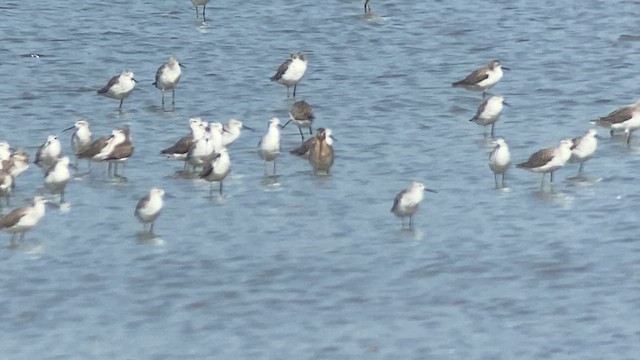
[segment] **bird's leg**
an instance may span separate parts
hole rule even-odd
[[[195,9],[197,18],[199,18],[198,6],[196,5],[195,4]]]
[[[553,182],[553,177],[554,173],[553,170],[550,174],[550,184],[554,183]]]
[[[498,189],[499,189],[498,178],[498,174],[496,173],[494,173],[495,188]]]
[[[297,84],[295,84],[294,86],[293,95],[294,100],[296,95]]]
[[[312,131],[312,127],[310,124],[309,128],[309,132],[311,136],[313,134]]]
[[[582,174],[583,170],[584,163],[583,161],[580,165],[578,172],[578,175]]]
[[[413,215],[410,215],[409,218],[409,229],[411,230],[413,227]]]
[[[287,98],[291,97],[290,96],[290,88],[287,84]]]
[[[496,122],[492,123],[491,128],[491,136],[493,139],[494,135],[494,131],[495,123]]]
[[[63,188],[60,195],[61,197],[60,203],[62,203],[60,204],[64,203],[64,197],[65,193],[64,188]]]
[[[630,131],[627,132],[626,144],[629,145],[630,143],[632,132]]]
[[[614,129],[611,129],[610,132],[610,136],[613,137],[614,135]]]
[[[303,133],[300,126],[299,128],[298,126],[300,134],[302,138],[302,142],[304,142],[304,137]]]
[[[223,193],[223,181],[220,181],[219,192],[220,195],[224,194]]]
[[[172,89],[172,107],[175,108],[175,89],[176,88]]]
[[[272,161],[274,162],[273,167],[273,174],[275,177],[276,173],[276,160]]]
[[[122,108],[124,98],[123,97],[120,101],[119,108],[120,111]]]
[[[164,89],[160,91],[162,91],[162,98],[161,102],[162,104],[162,108],[164,111],[165,103],[165,91]]]
[[[501,186],[503,189],[505,186],[505,179],[506,171],[502,173],[502,177]]]
[[[203,21],[206,22],[206,18],[205,14],[206,10],[206,5],[207,4],[203,5]]]
[[[154,225],[155,221],[152,221],[150,225],[150,228],[149,233],[152,234],[153,234],[154,230]]]

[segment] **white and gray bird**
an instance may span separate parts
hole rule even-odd
[[[504,97],[495,95],[485,98],[479,105],[476,112],[475,116],[468,121],[474,122],[479,125],[486,127],[487,125],[491,125],[491,136],[494,137],[494,130],[495,124],[499,118],[504,106],[505,105],[509,105],[504,102]]]
[[[511,158],[509,148],[507,144],[503,138],[497,138],[494,143],[495,143],[495,147],[490,154],[489,159],[489,165],[490,169],[494,172],[494,176],[495,184],[496,189],[503,188],[505,187],[504,180],[505,182],[505,174],[511,163]],[[498,175],[501,175],[501,183],[498,182]]]
[[[293,96],[295,99],[296,93],[297,85],[303,78],[307,69],[308,63],[305,56],[302,52],[296,52],[291,54],[289,59],[285,60],[279,67],[274,75],[270,79],[271,81],[275,81],[287,87],[287,97],[289,97],[289,90],[292,85],[294,87]]]
[[[408,216],[409,218],[409,229],[412,229],[413,225],[413,216],[416,212],[419,204],[424,200],[424,191],[427,191],[435,193],[436,191],[426,188],[422,183],[413,181],[410,186],[397,194],[394,200],[391,212],[402,219],[402,227],[404,230],[404,218]]]
[[[241,130],[244,129],[254,131],[254,129],[246,126],[240,121],[234,118],[230,118],[224,126],[223,139],[223,146],[227,146],[231,144],[237,140],[241,134]]]
[[[624,130],[626,137],[626,143],[629,145],[633,131],[640,128],[640,99],[634,103],[629,105],[626,105],[613,111],[604,117],[600,117],[591,121],[592,124],[595,124],[600,126],[609,127],[611,136],[613,136],[615,130]]]
[[[111,98],[120,100],[119,109],[122,110],[123,100],[128,97],[135,87],[136,80],[135,80],[133,72],[126,70],[119,75],[113,76],[106,85],[97,91],[98,94]]]
[[[487,64],[473,71],[463,79],[452,83],[452,87],[462,87],[468,90],[478,91],[482,91],[484,96],[487,90],[496,84],[503,76],[503,70],[510,70],[507,68],[502,66],[500,60],[494,59]]]
[[[273,175],[277,174],[276,173],[276,159],[278,158],[280,151],[280,130],[279,126],[280,122],[279,119],[274,117],[269,120],[269,126],[267,132],[261,139],[258,145],[258,152],[260,157],[265,164],[265,175],[267,174],[266,163],[273,160]]]
[[[170,90],[172,91],[172,107],[175,108],[175,89],[181,77],[181,67],[184,68],[174,56],[171,56],[166,63],[160,66],[156,72],[154,86],[162,91],[162,109],[165,110],[165,91]]]
[[[0,161],[0,168],[8,172],[15,178],[17,177],[29,168],[29,156],[27,152],[23,149],[18,149],[12,153],[11,152],[10,158],[7,160]]]
[[[573,145],[571,148],[572,154],[570,161],[572,163],[581,163],[578,171],[578,175],[582,174],[584,163],[592,157],[596,150],[598,141],[597,138],[597,133],[596,129],[590,128],[581,136],[572,139]]]
[[[61,145],[59,139],[54,135],[49,135],[46,140],[38,149],[36,153],[34,163],[46,171],[50,167],[55,164],[55,163],[61,155]]]
[[[573,145],[572,139],[562,139],[556,147],[542,149],[531,155],[527,161],[517,164],[516,167],[528,170],[535,173],[543,173],[541,184],[544,182],[545,173],[550,173],[550,181],[552,184],[554,171],[564,166],[569,160],[572,154],[571,148]]]
[[[76,166],[77,164],[78,156],[85,151],[91,146],[92,142],[92,134],[90,130],[89,122],[84,119],[80,119],[75,122],[74,126],[64,129],[63,132],[75,129],[72,135],[71,140],[71,147],[76,157]]]
[[[143,224],[144,231],[147,231],[146,226],[150,223],[149,233],[153,234],[154,225],[155,221],[159,216],[164,204],[163,198],[165,193],[163,189],[156,187],[152,187],[149,192],[138,201],[134,214],[137,219]]]
[[[22,243],[24,241],[25,233],[36,225],[42,218],[45,214],[45,205],[47,201],[43,196],[34,196],[32,206],[25,206],[15,209],[0,219],[0,229],[12,234],[11,241],[11,245],[15,247],[16,243],[15,241],[17,234],[21,234],[19,239]]]
[[[201,139],[205,134],[205,128],[202,119],[198,117],[194,118],[190,118],[189,123],[190,133],[187,134],[174,143],[171,147],[161,150],[160,154],[176,159],[184,161],[184,170],[186,170],[188,162],[187,163],[187,158],[189,151],[195,142]]]
[[[231,164],[227,148],[222,148],[208,159],[205,162],[203,169],[199,175],[203,179],[207,180],[211,183],[210,187],[209,196],[212,196],[213,190],[213,182],[219,182],[219,194],[223,195],[223,182],[229,173]]]
[[[298,127],[301,136],[304,143],[304,136],[302,130],[303,127],[309,128],[309,133],[312,134],[312,123],[314,119],[312,108],[306,101],[302,100],[294,103],[291,107],[289,112],[290,120],[285,123],[280,129],[284,129],[292,120]]]
[[[204,165],[207,159],[211,157],[214,153],[219,152],[223,147],[223,132],[225,131],[222,124],[218,122],[213,122],[208,125],[207,130],[203,136],[192,144],[191,148],[190,148],[186,158],[187,162],[195,169],[196,167]]]
[[[45,175],[44,181],[45,185],[52,193],[56,193],[60,194],[60,203],[64,203],[65,188],[71,176],[69,169],[69,157],[64,156],[59,159],[55,164],[48,169]]]

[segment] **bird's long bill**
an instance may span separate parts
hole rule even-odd
[[[431,189],[425,188],[424,190],[429,192],[436,193],[438,192],[436,191]]]
[[[251,131],[255,131],[255,129],[247,126],[243,124],[242,127],[244,129],[250,130]]]
[[[75,128],[75,125],[70,127],[64,129],[64,130],[61,131],[64,132],[71,130]]]
[[[229,130],[223,127],[222,129],[222,133],[223,132],[231,133]]]
[[[186,65],[185,67],[182,63],[177,64],[181,67],[186,69]]]
[[[328,136],[334,141],[339,141],[332,135]]]
[[[283,125],[279,128],[281,129],[284,129],[287,125],[288,124],[292,121],[290,120],[288,121]]]
[[[138,82],[135,78],[131,78],[133,82],[134,81],[135,83],[139,83]]]
[[[512,69],[502,66],[500,67],[504,70],[510,70]]]
[[[505,101],[503,101],[503,103],[505,106],[512,107],[510,103],[508,103]]]

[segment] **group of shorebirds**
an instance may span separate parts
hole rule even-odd
[[[488,96],[487,91],[503,78],[503,70],[510,70],[501,65],[500,61],[494,59],[487,64],[473,71],[463,79],[452,83],[452,87],[460,87],[474,91],[482,91],[483,99],[479,105],[474,116],[469,120],[485,127],[491,126],[490,134],[494,147],[489,156],[488,164],[494,175],[495,189],[505,189],[505,175],[511,164],[511,157],[508,145],[502,137],[494,138],[495,132],[495,126],[506,103],[503,96],[495,95]],[[597,132],[595,128],[588,128],[583,134],[574,138],[562,138],[556,146],[542,149],[532,154],[526,161],[516,164],[516,167],[536,173],[542,173],[541,186],[544,186],[545,174],[550,173],[550,183],[553,183],[554,172],[568,163],[580,163],[577,175],[574,179],[585,179],[583,175],[584,163],[594,155],[598,144]],[[604,116],[591,120],[591,124],[610,128],[611,137],[616,130],[624,132],[626,145],[629,145],[634,131],[640,127],[640,99],[636,102],[619,108]],[[424,190],[435,192],[425,188],[422,183],[414,182],[406,189],[402,191],[396,196],[391,211],[402,219],[404,228],[404,218],[409,216],[409,228],[412,228],[412,218],[424,196]]]
[[[211,182],[209,196],[213,195],[213,182],[219,182],[219,194],[223,195],[223,182],[230,171],[231,163],[227,147],[239,137],[242,129],[254,130],[233,117],[224,125],[218,122],[208,122],[200,118],[190,118],[188,124],[191,131],[171,146],[161,151],[161,155],[185,161],[183,174],[191,178],[196,177]],[[258,153],[265,164],[265,175],[267,175],[267,162],[273,162],[272,176],[276,176],[276,161],[280,153],[280,131],[291,122],[297,124],[302,140],[302,144],[290,152],[300,156],[308,155],[308,160],[314,173],[318,175],[329,175],[334,161],[333,138],[332,129],[318,127],[314,135],[305,141],[303,129],[308,129],[311,135],[314,117],[311,105],[302,100],[293,103],[289,112],[290,120],[281,126],[279,118],[270,119],[267,131],[262,137],[258,145]],[[88,160],[90,173],[92,162],[108,163],[107,176],[123,178],[118,172],[118,164],[124,162],[133,154],[134,148],[131,142],[129,126],[124,126],[113,130],[110,135],[93,139],[88,120],[80,119],[62,132],[75,129],[71,138],[72,149],[77,159]],[[62,147],[57,135],[49,135],[45,142],[38,148],[34,163],[43,169],[45,176],[44,184],[49,191],[60,196],[60,205],[65,201],[64,193],[66,185],[71,178],[70,158],[62,155]],[[48,201],[42,196],[35,196],[31,206],[25,206],[15,209],[0,219],[0,228],[12,234],[11,243],[15,246],[17,235],[23,242],[25,233],[44,216],[44,204]],[[5,196],[7,205],[10,194],[15,185],[15,178],[29,168],[29,156],[22,148],[12,152],[8,143],[0,141],[0,195]],[[154,86],[162,91],[162,109],[169,112],[175,110],[175,94],[184,66],[172,55],[156,72]],[[298,84],[307,72],[307,60],[302,52],[295,52],[277,68],[276,73],[269,79],[287,87],[287,98],[292,86],[295,99]],[[153,187],[137,204],[134,214],[143,223],[145,230],[150,223],[149,233],[153,233],[153,225],[163,206],[164,189]],[[112,77],[105,86],[96,91],[100,95],[119,100],[118,110],[122,110],[124,101],[133,91],[137,82],[132,71],[126,70],[120,74]],[[171,109],[166,109],[165,94],[168,90],[172,92]],[[194,6],[203,6],[203,19],[207,1],[193,0]]]
[[[239,137],[242,129],[250,129],[240,121],[232,118],[224,125],[218,122],[208,122],[200,118],[190,118],[189,123],[190,132],[171,146],[161,151],[161,155],[185,161],[183,172],[211,182],[209,196],[213,195],[213,182],[219,182],[219,194],[223,195],[223,182],[230,171],[231,163],[227,147]],[[276,174],[276,160],[280,153],[280,131],[293,121],[297,126],[303,142],[290,153],[302,156],[306,155],[314,173],[329,175],[334,161],[333,138],[332,129],[317,127],[315,135],[305,140],[303,129],[308,129],[311,135],[314,117],[311,105],[303,100],[294,102],[289,111],[290,120],[281,126],[279,118],[270,118],[267,132],[262,137],[258,146],[258,154],[264,162],[267,176],[267,162],[273,162],[272,176]],[[114,129],[110,135],[93,139],[88,120],[81,119],[64,131],[75,129],[72,138],[72,149],[76,158],[88,160],[90,172],[92,162],[108,163],[107,176],[122,177],[118,172],[118,164],[127,160],[133,153],[134,148],[130,140],[130,130],[128,126]],[[542,183],[547,172],[552,183],[554,171],[570,162],[580,163],[578,175],[582,174],[584,162],[593,156],[597,146],[596,129],[588,129],[584,135],[571,139],[562,139],[557,146],[540,150],[531,155],[527,161],[517,164],[516,167],[543,174]],[[491,138],[493,139],[495,126],[506,103],[503,96],[486,94],[488,90],[501,80],[505,69],[497,59],[472,72],[462,80],[454,82],[452,86],[482,92],[483,99],[471,121],[483,126],[491,126]],[[62,156],[62,148],[58,136],[50,135],[37,151],[34,163],[45,171],[44,184],[49,191],[60,195],[60,203],[64,202],[65,187],[71,176],[69,156]],[[0,228],[12,234],[11,243],[15,244],[18,233],[22,242],[25,232],[35,226],[44,215],[46,199],[40,195],[33,197],[33,204],[15,209],[0,219]],[[8,143],[0,141],[0,196],[8,198],[15,184],[15,179],[29,167],[29,155],[22,149],[12,151]],[[172,55],[156,72],[154,86],[162,91],[162,110],[169,111],[175,110],[175,92],[184,66]],[[640,100],[593,121],[594,124],[610,127],[612,136],[615,129],[625,131],[627,144],[634,130],[640,127]],[[405,218],[409,217],[409,228],[413,227],[413,216],[424,197],[424,191],[436,192],[419,182],[413,182],[395,197],[391,212],[402,219],[402,226],[405,227]],[[287,98],[292,86],[295,99],[297,86],[307,71],[307,59],[303,53],[295,52],[281,64],[270,79],[287,87]],[[137,204],[134,214],[142,222],[145,230],[150,223],[149,233],[153,233],[153,225],[163,206],[164,189],[153,187]],[[504,188],[505,174],[511,163],[511,157],[507,143],[503,138],[495,138],[495,146],[489,157],[489,167],[494,173],[496,189]],[[136,82],[133,72],[126,70],[119,75],[114,76],[97,93],[120,101],[118,109],[135,88]],[[207,0],[192,0],[199,18],[198,6],[203,6],[202,15],[204,20]],[[165,91],[172,91],[172,106],[170,110],[165,109]],[[370,1],[364,0],[364,16],[372,16]]]

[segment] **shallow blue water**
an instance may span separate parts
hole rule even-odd
[[[575,164],[557,172],[557,184],[540,192],[538,175],[514,169],[507,174],[508,191],[493,191],[493,177],[487,165],[489,147],[480,127],[468,122],[480,100],[480,94],[450,87],[450,83],[495,57],[512,69],[492,91],[503,94],[509,103],[495,131],[508,140],[515,163],[540,148],[554,145],[563,136],[578,136],[588,127],[589,120],[637,98],[637,2],[562,2],[488,1],[469,8],[467,1],[409,2],[373,1],[374,19],[361,17],[362,1],[294,2],[211,2],[206,23],[197,22],[189,1],[119,1],[86,3],[33,0],[28,2],[5,1],[0,7],[2,138],[33,153],[37,145],[83,116],[91,122],[93,134],[102,135],[123,124],[131,125],[135,152],[126,167],[127,182],[107,181],[95,165],[92,176],[75,179],[67,186],[68,209],[49,207],[46,217],[27,236],[27,243],[18,249],[0,248],[0,357],[8,359],[362,359],[494,359],[533,358],[568,359],[640,359],[640,246],[637,242],[639,141],[628,148],[603,130],[597,156],[586,164],[587,184],[564,180],[578,170]],[[328,178],[314,178],[306,161],[282,152],[276,179],[265,178],[255,147],[271,116],[286,119],[289,105],[285,88],[267,80],[289,53],[300,50],[309,57],[309,69],[297,93],[314,106],[317,125],[332,128],[337,139],[334,175]],[[184,134],[191,115],[219,122],[235,116],[259,131],[245,132],[230,149],[232,168],[224,199],[206,199],[210,184],[174,177],[181,164],[156,155]],[[439,193],[429,194],[417,215],[415,232],[400,231],[400,222],[389,213],[394,195],[414,180],[421,180]],[[153,185],[162,186],[170,196],[156,225],[157,238],[144,240],[132,212],[138,199]],[[160,92],[151,85],[156,68],[174,53],[185,65],[174,113],[160,110]],[[116,100],[97,96],[94,91],[127,67],[140,82],[119,113]],[[11,205],[21,205],[42,189],[42,172],[33,166],[18,179]],[[296,128],[283,130],[282,150],[294,148],[300,140]],[[61,135],[68,153],[69,132]],[[39,58],[21,57],[32,52],[44,55]]]

